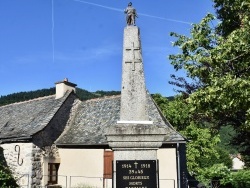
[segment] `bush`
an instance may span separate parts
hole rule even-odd
[[[5,160],[3,152],[3,148],[1,146],[0,148],[0,186],[1,188],[4,187],[14,188],[18,187],[15,180],[12,175],[11,171],[10,170],[7,166],[6,160]]]
[[[231,177],[229,181],[227,181],[228,184],[232,184],[232,187],[235,188],[245,188],[250,187],[250,170],[241,170],[237,172],[233,172],[231,175]]]
[[[16,181],[15,180],[11,174],[11,172],[8,168],[1,164],[0,165],[0,187],[4,187],[15,188],[17,187]]]

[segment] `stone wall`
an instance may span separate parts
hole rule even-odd
[[[13,173],[13,175],[17,181],[17,183],[21,186],[26,186],[30,187],[30,179],[32,175],[31,171],[32,167],[32,161],[33,156],[32,152],[33,148],[33,144],[31,143],[8,143],[4,144],[0,144],[3,149],[3,153],[7,164],[10,169]]]
[[[33,148],[32,175],[31,183],[32,185],[31,187],[45,186],[47,182],[47,169],[48,161],[52,160],[59,159],[59,155],[57,152],[57,148],[53,145],[56,140],[63,132],[64,131],[67,124],[68,119],[70,118],[72,107],[77,96],[73,95],[69,95],[67,99],[56,113],[50,122],[44,129],[33,136],[33,143],[35,144]]]
[[[31,188],[35,188],[41,185],[42,185],[43,173],[43,166],[42,161],[44,151],[37,146],[31,143],[10,143],[8,144],[2,144],[1,146],[3,149],[5,160],[19,186],[27,187]]]
[[[43,157],[43,153],[42,149],[35,145],[33,145],[32,152],[32,166],[31,183],[31,188],[36,188],[40,186],[42,186],[43,172],[43,163],[42,159]]]

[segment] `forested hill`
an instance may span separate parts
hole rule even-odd
[[[15,93],[0,97],[0,106],[1,106],[17,102],[19,102],[33,99],[35,98],[47,96],[55,94],[55,87],[52,87],[54,88],[35,90],[36,91],[21,92]],[[120,91],[105,91],[99,90],[95,92],[90,92],[86,90],[78,88],[76,88],[76,91],[77,95],[80,99],[81,100],[86,100],[105,96],[116,95],[120,94]]]

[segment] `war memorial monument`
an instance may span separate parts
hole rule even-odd
[[[106,135],[108,143],[114,152],[113,173],[113,188],[129,188],[133,187],[140,188],[158,188],[158,170],[157,151],[161,146],[165,136],[167,135],[167,129],[162,125],[155,124],[153,121],[149,121],[149,111],[147,101],[147,92],[145,84],[140,36],[140,29],[135,24],[135,18],[137,17],[136,10],[132,7],[132,3],[129,3],[128,7],[124,10],[127,15],[127,25],[124,30],[123,49],[122,72],[121,104],[120,115],[120,121],[117,121],[117,125],[108,130]]]

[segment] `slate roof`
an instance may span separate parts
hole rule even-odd
[[[25,140],[29,139],[36,133],[43,129],[50,121],[63,103],[69,95],[71,93],[66,93],[65,96],[59,99],[55,99],[55,95],[44,97],[39,98],[31,100],[12,104],[0,107],[0,143],[9,140]]]
[[[120,105],[121,95],[101,98],[84,101],[76,100],[73,105],[67,126],[61,136],[57,139],[56,144],[59,146],[65,145],[77,146],[82,145],[86,146],[97,145],[108,145],[105,136],[105,132],[108,127],[113,126],[120,120]],[[28,101],[16,103],[0,107],[0,143],[11,141],[26,141],[31,140],[32,136],[45,128],[65,101],[70,94],[66,92],[65,96],[59,99],[55,99],[55,95],[35,99]],[[149,120],[154,122],[154,124],[161,127],[165,127],[169,129],[169,135],[166,136],[165,143],[173,143],[182,141],[186,141],[170,124],[163,116],[151,97],[148,93]]]
[[[65,147],[75,145],[75,146],[86,145],[108,145],[105,136],[105,132],[108,127],[113,126],[120,120],[120,107],[121,95],[116,96],[94,99],[90,100],[76,104],[75,116],[68,123],[68,127],[55,143],[60,147],[61,146]],[[173,143],[180,142],[185,140],[179,133],[175,131],[168,121],[163,117],[160,111],[149,94],[148,95],[149,119],[156,125],[168,128],[170,134],[166,136],[165,142]]]

